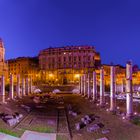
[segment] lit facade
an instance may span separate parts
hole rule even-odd
[[[19,58],[7,60],[8,64],[8,74],[10,77],[10,74],[13,74],[14,78],[14,81],[16,81],[16,76],[19,74],[21,78],[30,77],[32,78],[33,82],[37,81],[39,79],[38,75],[39,77],[38,58],[36,57],[19,57]]]
[[[41,71],[42,79],[44,78],[45,81],[48,81],[48,83],[58,83],[62,84],[69,83],[73,83],[79,80],[79,76],[84,73],[91,72],[95,69],[99,67],[100,67],[101,62],[100,55],[98,52],[96,52],[94,47],[92,46],[65,46],[67,47],[52,48],[48,48],[44,50],[40,51],[39,56],[39,64]]]
[[[5,61],[5,49],[2,39],[0,39],[0,76],[3,75],[6,77],[8,77],[8,67],[6,62]]]

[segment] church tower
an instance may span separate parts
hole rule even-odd
[[[5,60],[5,50],[3,42],[1,38],[0,39],[0,62],[4,62]]]

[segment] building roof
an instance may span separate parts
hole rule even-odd
[[[0,39],[0,47],[3,48],[4,48],[3,41],[1,37]]]

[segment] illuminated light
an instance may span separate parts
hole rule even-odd
[[[123,121],[125,118],[126,117],[122,117]]]
[[[109,110],[110,109],[106,109],[107,113]]]
[[[66,54],[65,51],[64,54]]]
[[[76,78],[80,78],[80,74],[75,74],[74,77]]]
[[[99,106],[99,104],[95,104],[98,106]]]
[[[108,102],[106,102],[106,105],[108,105]]]
[[[134,115],[137,115],[137,112],[134,112]]]
[[[119,105],[118,107],[117,105],[117,109],[120,109]]]
[[[49,74],[49,77],[53,77],[53,74]]]

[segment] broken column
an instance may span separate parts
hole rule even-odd
[[[26,95],[29,95],[29,80],[27,76],[26,79]]]
[[[87,86],[87,93],[89,99],[91,94],[90,83],[90,74],[88,72],[87,79],[87,83],[88,81]]]
[[[97,72],[93,71],[93,101],[96,101],[97,99],[97,88],[96,77],[96,73]]]
[[[20,75],[17,75],[17,84],[16,91],[17,97],[18,97],[22,96],[20,94]]]
[[[115,67],[113,66],[111,66],[111,67],[110,71],[111,69],[110,74],[110,111],[111,111],[115,112],[116,110],[116,100],[115,93],[116,95],[115,91],[116,93],[115,88]]]
[[[14,99],[14,86],[13,79],[13,75],[11,73],[10,78],[10,98],[13,99]]]
[[[2,98],[2,102],[5,103],[5,79],[4,75],[2,75],[1,80],[1,92]]]
[[[22,96],[25,96],[25,79],[23,77],[22,82]]]
[[[126,67],[126,115],[128,118],[132,116],[133,114],[133,100],[132,85],[132,64],[129,60],[129,62],[127,62]]]
[[[104,82],[104,71],[103,67],[101,67],[100,72],[100,106],[104,106],[105,104],[105,99],[104,94],[105,89],[104,85],[105,87]]]

